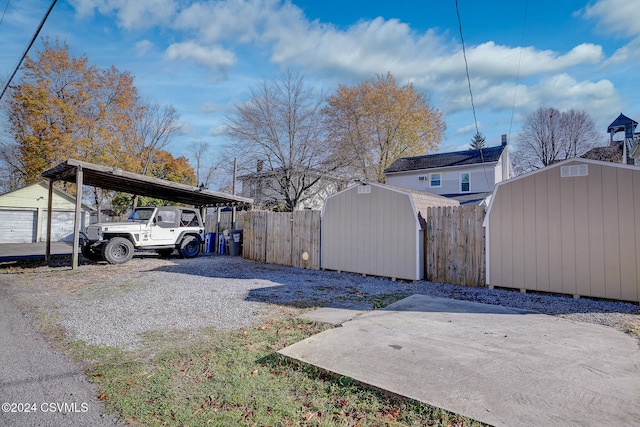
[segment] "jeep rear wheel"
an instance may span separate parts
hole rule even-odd
[[[185,236],[180,244],[179,248],[179,252],[182,257],[187,258],[191,258],[197,256],[199,253],[201,244],[200,239],[194,236]]]
[[[106,261],[111,264],[122,264],[132,259],[134,250],[134,246],[128,239],[121,237],[113,237],[103,246],[103,256]]]

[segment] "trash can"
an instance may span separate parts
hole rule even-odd
[[[221,254],[225,254],[226,250],[226,240],[227,236],[226,233],[223,233],[219,240],[218,253]]]
[[[211,253],[215,252],[216,233],[207,233],[205,237],[205,252],[207,253]]]
[[[241,249],[243,233],[243,229],[233,229],[229,231],[229,235],[227,243],[228,245],[229,255],[233,256],[237,256],[241,254]]]

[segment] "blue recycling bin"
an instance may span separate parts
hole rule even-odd
[[[207,253],[211,253],[215,252],[216,248],[215,241],[216,243],[216,234],[214,233],[208,233],[205,237],[205,252]]]

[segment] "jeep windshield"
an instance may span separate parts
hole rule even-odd
[[[135,222],[139,221],[144,222],[148,221],[153,215],[155,208],[137,208],[128,216],[128,221]]]

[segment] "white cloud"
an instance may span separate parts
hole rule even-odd
[[[455,130],[454,135],[465,134],[471,132],[475,133],[476,129],[476,127],[474,123],[467,125],[459,128]],[[478,123],[478,127],[479,129],[482,127],[480,123]]]
[[[299,66],[308,74],[317,73],[339,79],[343,82],[366,79],[389,71],[401,82],[413,82],[419,89],[438,90],[447,85],[462,85],[466,77],[461,48],[444,39],[433,30],[418,34],[406,24],[396,19],[377,18],[369,21],[361,21],[344,30],[316,21],[308,21],[301,9],[290,3],[277,0],[237,0],[196,2],[179,10],[175,0],[150,0],[139,2],[124,0],[72,0],[80,14],[98,9],[102,13],[116,13],[123,26],[133,28],[163,23],[183,32],[189,41],[176,40],[165,52],[168,60],[193,60],[199,64],[224,73],[237,63],[235,52],[240,44],[257,43],[276,65]],[[591,44],[581,44],[564,54],[552,51],[497,45],[491,41],[466,49],[472,78],[504,85],[504,79],[524,78],[543,73],[558,73],[578,65],[595,64],[603,60],[602,47]],[[601,0],[593,9],[601,3],[614,0]]]
[[[622,34],[626,36],[633,36],[640,35],[640,2],[636,0],[601,0],[589,5],[577,13],[588,19],[594,19],[598,21],[598,26],[605,31],[616,34]]]
[[[214,136],[214,137],[218,136],[222,136],[227,135],[228,131],[227,127],[223,125],[218,127],[212,128],[209,129],[208,134],[210,136]]]
[[[259,40],[264,35],[268,21],[276,18],[281,22],[286,20],[284,13],[286,6],[281,6],[279,0],[229,0],[222,2],[208,2],[194,3],[177,14],[173,26],[177,29],[193,31],[198,33],[202,40],[209,43],[223,41],[238,43],[247,43]]]
[[[150,41],[145,39],[136,43],[135,48],[136,53],[139,55],[144,55],[154,49],[154,44]]]
[[[185,42],[171,44],[164,53],[167,60],[174,61],[179,61],[190,60],[200,65],[212,68],[224,76],[228,71],[236,62],[236,57],[234,53],[225,49],[220,46],[204,46],[194,41],[189,41]]]
[[[618,65],[634,61],[640,60],[640,37],[637,37],[628,44],[618,49],[605,63],[605,65]]]
[[[345,29],[317,21],[309,21],[300,8],[285,0],[231,0],[184,2],[180,0],[70,0],[80,14],[102,13],[117,16],[120,26],[133,30],[155,26],[172,30],[170,44],[164,53],[167,61],[195,63],[225,77],[248,52],[253,61],[257,57],[269,58],[274,65],[299,67],[309,78],[332,83],[350,84],[390,71],[401,84],[410,82],[436,99],[436,105],[449,116],[471,111],[464,61],[460,44],[435,30],[417,32],[400,20],[379,18],[360,21]],[[597,76],[598,64],[619,64],[640,57],[640,36],[629,45],[620,49],[605,62],[602,46],[585,42],[563,52],[527,47],[500,45],[492,41],[470,46],[466,50],[476,108],[501,117],[513,115],[519,117],[542,106],[552,106],[561,109],[576,108],[608,116],[618,109],[619,97],[612,82]],[[607,30],[634,36],[640,33],[640,0],[600,0],[575,13],[585,18],[597,20],[600,26]],[[202,106],[206,113],[219,114],[226,99],[215,104]],[[145,39],[135,46],[141,52],[154,47]],[[475,126],[452,129],[456,135],[475,131]],[[496,126],[493,117],[485,121],[488,133]],[[589,78],[573,76],[591,69]],[[255,78],[269,78],[250,74],[247,88]],[[213,128],[209,134],[216,135],[220,128]],[[159,39],[153,39],[158,46],[163,42]]]
[[[204,113],[211,114],[218,113],[221,109],[218,105],[212,102],[206,102],[201,105],[201,111]]]
[[[606,79],[594,82],[590,81],[579,81],[567,74],[561,73],[541,80],[539,84],[528,88],[529,104],[521,106],[523,113],[529,113],[540,107],[553,107],[563,111],[573,109],[586,111],[597,121],[601,118],[608,121],[612,114],[620,109],[621,102],[619,96],[612,82]]]
[[[136,1],[128,0],[69,0],[72,5],[80,15],[93,15],[95,10],[104,15],[116,14],[120,27],[131,29],[149,28],[156,25],[168,24],[178,8],[175,0],[140,0]]]
[[[416,78],[415,71],[420,70],[426,74],[435,62],[438,51],[442,49],[442,41],[431,31],[421,35],[413,33],[408,25],[395,19],[387,20],[377,18],[371,21],[362,21],[343,31],[329,25],[323,25],[317,22],[309,23],[299,22],[295,25],[274,28],[270,27],[270,37],[276,40],[271,60],[279,64],[297,63],[307,69],[312,69],[323,72],[337,72],[351,75],[360,78],[368,78],[374,75],[390,71],[401,80]]]

